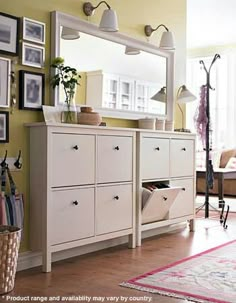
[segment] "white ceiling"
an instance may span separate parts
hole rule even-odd
[[[187,0],[187,48],[191,49],[194,48],[199,48],[212,46],[216,46],[228,44],[236,44],[236,0]]]

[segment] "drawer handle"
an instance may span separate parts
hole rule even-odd
[[[160,149],[161,148],[157,147],[154,149],[159,151]]]
[[[76,145],[74,146],[73,147],[74,150],[78,150],[78,145]]]
[[[186,151],[186,148],[185,147],[180,150],[185,151]]]
[[[116,146],[114,149],[118,151],[120,149],[119,146]]]
[[[73,200],[73,205],[77,205],[76,206],[78,205],[78,201],[76,199],[74,202]]]
[[[165,201],[167,200],[167,197],[164,196],[162,197],[164,202]]]
[[[116,200],[119,200],[119,196],[114,196],[115,201]]]
[[[186,190],[183,186],[182,190],[185,191]]]

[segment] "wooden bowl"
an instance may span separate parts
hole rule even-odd
[[[91,113],[93,110],[93,108],[91,107],[84,106],[80,108],[80,111],[84,113]]]
[[[102,119],[99,113],[93,112],[82,112],[78,113],[78,122],[79,124],[92,125],[99,125],[102,121]]]

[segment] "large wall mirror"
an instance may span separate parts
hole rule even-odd
[[[104,116],[118,118],[135,119],[150,116],[160,116],[172,120],[173,116],[173,52],[163,51],[156,47],[148,43],[137,40],[118,33],[108,33],[100,31],[97,26],[81,20],[79,18],[58,12],[51,12],[52,28],[52,45],[51,54],[52,58],[59,56],[65,58],[65,64],[77,68],[81,76],[81,84],[78,88],[76,102],[80,104],[92,106]],[[75,40],[65,40],[61,36],[64,27],[79,31],[79,38]],[[58,105],[64,102],[63,91],[59,90],[53,91],[54,105]],[[155,100],[155,94],[164,88],[167,96],[161,100]],[[130,49],[138,51],[136,55],[129,54]]]

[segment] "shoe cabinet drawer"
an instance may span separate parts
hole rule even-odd
[[[155,189],[147,196],[146,194],[146,198],[144,202],[143,200],[142,217],[142,224],[149,223],[162,220],[165,219],[165,218],[168,213],[168,212],[182,188],[178,187],[170,187],[172,188]]]
[[[124,185],[117,185],[97,188],[96,214],[96,235],[127,229],[132,227],[132,184],[126,184]]]
[[[85,184],[93,184],[95,181],[95,136],[91,135],[65,134],[58,134],[54,133],[52,140],[52,155],[51,159],[52,167],[51,187],[68,186],[78,185]]]
[[[98,154],[97,159],[98,159],[97,170],[97,182],[100,183],[114,182],[131,181],[133,177],[133,165],[132,161],[133,157],[133,141],[132,137],[118,136],[98,136],[98,146],[97,150]]]
[[[153,138],[144,137],[141,143],[141,175],[143,180],[147,180],[163,178],[169,178],[169,139]]]
[[[172,139],[170,144],[170,148],[171,170],[171,177],[173,177],[192,176],[194,171],[194,153],[195,155],[194,146],[194,141],[192,140]]]
[[[179,194],[176,198],[173,204],[170,209],[169,214],[169,219],[185,216],[194,214],[194,180],[192,179],[184,179],[182,180],[174,180],[170,182],[171,186],[176,186],[181,187],[181,190]]]
[[[52,233],[51,235],[52,245],[63,243],[90,237],[94,236],[94,188],[88,188],[84,189],[75,189],[57,190],[53,191],[52,196],[52,220],[51,225]]]

